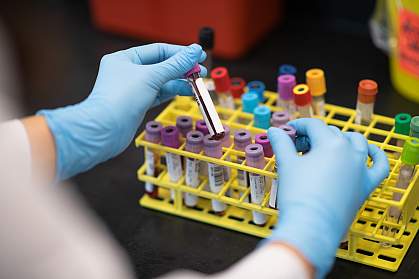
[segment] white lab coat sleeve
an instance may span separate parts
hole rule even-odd
[[[301,259],[287,248],[276,245],[274,246],[266,245],[259,248],[235,264],[225,271],[212,275],[204,275],[197,272],[181,271],[174,272],[163,277],[166,279],[181,279],[197,278],[220,279],[237,279],[252,278],[275,279],[309,279],[310,275]]]

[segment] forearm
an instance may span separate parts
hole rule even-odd
[[[31,116],[21,120],[25,128],[30,145],[31,155],[32,174],[48,182],[53,181],[55,177],[56,163],[56,151],[54,138],[43,116]]]

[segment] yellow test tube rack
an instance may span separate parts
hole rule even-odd
[[[396,145],[397,139],[405,140],[410,137],[394,133],[394,118],[374,114],[371,123],[367,126],[354,124],[355,110],[326,103],[326,117],[318,117],[330,125],[335,125],[343,131],[357,131],[363,134],[370,143],[374,143],[387,153],[390,164],[390,174],[374,191],[358,212],[348,232],[348,246],[342,249],[338,248],[337,257],[391,271],[397,271],[419,228],[419,171],[416,170],[414,177],[406,190],[395,187],[401,162],[395,154],[401,154],[402,148]],[[206,189],[207,177],[201,177],[201,184],[196,188],[186,186],[184,176],[176,183],[170,182],[168,174],[164,165],[159,166],[160,172],[157,177],[147,176],[145,162],[137,171],[138,179],[159,186],[159,197],[154,199],[145,194],[138,202],[144,207],[264,238],[270,235],[280,217],[280,212],[269,207],[269,190],[260,206],[245,201],[251,189],[239,185],[236,179],[238,170],[243,170],[273,178],[277,176],[273,171],[275,158],[265,158],[267,164],[263,170],[249,167],[244,164],[234,163],[238,156],[244,156],[243,152],[234,150],[232,146],[223,149],[223,157],[218,159],[185,151],[183,140],[181,147],[177,149],[144,141],[144,131],[135,139],[136,147],[150,148],[163,154],[168,152],[229,167],[232,171],[230,178],[219,193],[213,193]],[[195,102],[191,97],[176,97],[160,114],[155,120],[165,126],[174,125],[178,115],[189,115],[195,121],[203,118]],[[242,112],[240,100],[236,100],[236,111],[216,106],[224,124],[230,127],[232,136],[237,129],[247,129],[253,135],[267,131],[253,127],[253,115]],[[265,104],[273,112],[282,110],[276,103],[277,93],[265,91]],[[386,218],[390,205],[401,209],[403,219],[397,223],[390,221]],[[267,224],[262,227],[253,224],[251,211],[258,211],[269,216]],[[211,208],[211,198],[229,205],[223,216],[215,215]],[[182,194],[187,192],[199,196],[198,205],[194,208],[185,207]],[[395,192],[402,193],[401,201],[395,201],[391,198]],[[175,191],[175,199],[171,202],[170,195],[171,188]],[[383,227],[389,228],[393,233],[389,235],[384,232]],[[228,197],[227,192],[232,193]]]

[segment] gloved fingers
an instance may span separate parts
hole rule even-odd
[[[373,144],[369,144],[368,147],[368,153],[371,158],[373,162],[373,163],[372,167],[368,169],[368,175],[370,179],[371,183],[370,187],[371,188],[367,189],[369,194],[376,186],[377,186],[388,176],[389,172],[389,164],[388,159],[383,150],[380,149],[380,148]]]
[[[300,118],[302,119],[291,120],[288,124],[295,128],[299,136],[309,136],[311,146],[314,147],[322,142],[327,142],[335,135],[324,122],[318,119],[312,118]]]
[[[197,64],[203,52],[202,47],[196,44],[193,44],[189,46],[184,48],[180,51],[166,60],[156,64],[152,66],[156,74],[155,79],[159,80],[163,84],[169,81],[174,79],[183,78],[185,74]]]
[[[170,100],[176,96],[176,95],[187,96],[192,96],[192,89],[189,83],[185,80],[179,80],[181,79],[177,80],[171,80],[164,84],[160,90],[159,94],[154,102],[153,106],[155,106]]]
[[[361,134],[357,132],[343,132],[344,136],[350,141],[352,145],[355,149],[356,150],[365,154],[366,157],[368,153],[368,143],[365,137]]]
[[[329,129],[337,136],[343,136],[343,134],[340,129],[335,126],[331,125],[328,125]]]
[[[122,51],[133,63],[142,65],[146,65],[158,63],[162,62],[168,59],[177,53],[184,50],[187,46],[176,45],[163,43],[156,43],[135,47]],[[198,60],[199,63],[203,62],[206,58],[206,54],[203,50]]]
[[[278,164],[283,161],[289,161],[297,157],[297,152],[294,144],[292,140],[289,135],[285,133],[282,129],[272,127],[268,129],[268,136],[274,152]]]

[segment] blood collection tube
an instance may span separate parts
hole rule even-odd
[[[316,69],[311,69],[306,72],[306,82],[310,90],[312,97],[312,103],[314,114],[320,116],[325,117],[325,108],[324,110],[325,100],[324,96],[326,93],[326,84],[324,72],[323,70],[315,68]]]
[[[400,113],[395,116],[395,128],[394,132],[400,134],[404,135],[409,136],[410,130],[410,123],[412,118],[409,114],[405,113]],[[404,140],[402,139],[397,139],[396,145],[399,147],[403,147],[404,143]],[[397,158],[399,157],[398,155]]]
[[[297,111],[300,118],[309,118],[313,117],[313,112],[311,104],[311,95],[309,89],[309,87],[305,84],[299,84],[294,87],[293,91],[294,95],[294,99],[296,106]]]
[[[222,144],[222,147],[228,148],[230,147],[232,143],[230,135],[230,129],[228,126],[224,125],[224,128],[225,132],[224,136],[221,140]],[[230,179],[231,175],[231,170],[229,167],[225,166],[224,167],[224,180],[227,181]],[[227,156],[226,156],[224,160],[226,161],[230,161],[231,159],[229,155]],[[229,197],[230,195],[231,194],[229,190]]]
[[[213,63],[213,57],[212,53],[214,46],[214,31],[212,28],[208,27],[202,27],[199,32],[199,44],[201,45],[207,56],[205,62],[204,60],[203,65],[207,68],[208,72],[211,72]],[[210,78],[206,78],[205,77],[204,82],[208,90],[213,101],[217,104],[218,102],[218,98],[216,94],[215,89],[214,81]]]
[[[278,181],[277,179],[273,179],[272,182],[270,194],[269,206],[272,208],[277,209],[278,207],[277,201],[278,185]],[[281,129],[290,136],[291,139],[295,142],[296,135],[296,131],[292,126],[286,125],[282,125],[278,127]],[[277,172],[277,168],[275,163],[274,170],[275,174]],[[278,157],[277,160],[279,159]]]
[[[411,119],[410,126],[410,136],[415,138],[419,138],[419,116],[415,116]]]
[[[250,92],[254,92],[258,95],[259,101],[260,102],[264,102],[265,98],[264,97],[264,93],[266,88],[265,84],[261,81],[250,81],[247,85],[248,91]]]
[[[279,66],[278,71],[278,76],[289,74],[290,75],[294,75],[294,77],[297,73],[297,68],[295,66],[288,64],[283,64]]]
[[[260,205],[264,198],[266,189],[266,185],[265,176],[253,173],[249,173],[250,191],[250,195],[251,203]],[[250,144],[245,148],[246,162],[247,166],[255,168],[262,169],[265,167],[265,162],[263,148],[260,144]],[[266,215],[262,213],[256,211],[252,211],[253,221],[256,225],[263,226],[266,222]]]
[[[175,154],[168,152],[165,155],[167,167],[168,172],[170,181],[176,184],[182,176],[182,163],[180,155]],[[178,129],[174,126],[167,126],[162,129],[161,134],[161,139],[164,146],[172,147],[176,149],[180,147],[179,133]],[[171,188],[171,199],[174,200],[175,196],[175,191]]]
[[[241,98],[242,104],[242,111],[248,113],[253,113],[254,110],[258,105],[259,100],[257,94],[252,92],[248,92],[244,94],[243,94]],[[250,123],[249,122],[249,119],[242,117],[238,119],[239,123],[246,124]]]
[[[253,126],[259,128],[264,129],[268,129],[270,126],[270,122],[271,112],[268,106],[259,106],[255,108],[253,112],[254,114],[254,121]]]
[[[205,121],[203,120],[198,120],[195,125],[195,129],[201,132],[205,135],[209,134],[209,131]]]
[[[290,119],[289,113],[286,111],[278,111],[280,112],[275,112],[272,114],[271,121],[271,126],[276,127],[278,127],[282,125],[285,125]]]
[[[208,162],[208,177],[209,187],[212,193],[216,193],[220,192],[224,184],[224,170],[223,166]],[[222,141],[212,138],[208,135],[206,135],[203,142],[204,144],[204,151],[205,155],[210,157],[217,158],[222,158]],[[217,200],[211,200],[212,209],[216,215],[223,215],[226,209],[226,205],[222,202]]]
[[[211,77],[214,81],[215,85],[215,88],[217,93],[220,106],[225,108],[234,110],[235,106],[233,96],[230,90],[231,81],[229,75],[227,68],[223,67],[216,67],[218,68],[214,68],[211,72]]]
[[[376,100],[376,95],[378,91],[378,86],[376,82],[372,80],[365,79],[360,81],[358,85],[358,95],[357,100],[356,111],[355,124],[368,126],[371,122],[374,108],[375,98]]]
[[[278,93],[277,106],[281,107],[288,112],[292,118],[296,110],[294,99],[293,89],[296,85],[296,79],[294,75],[286,74],[278,76],[277,81],[277,89]]]
[[[160,163],[160,155],[158,151],[150,148],[145,148],[145,160],[147,165],[146,170],[146,174],[149,176],[157,177],[159,171],[157,167]],[[155,143],[159,143],[161,139],[161,134],[162,126],[159,122],[153,121],[148,121],[146,127],[145,140],[149,142]],[[154,185],[150,182],[145,182],[145,191],[150,197],[154,198],[158,198],[158,187]]]
[[[244,89],[246,85],[246,83],[244,79],[239,77],[234,77],[232,78],[231,79],[231,83],[230,90],[233,96],[233,98],[238,99],[242,98],[241,97],[244,93]]]
[[[266,133],[255,134],[255,143],[259,144],[262,146],[264,154],[264,156],[269,158],[273,156],[273,151],[270,142]]]
[[[197,159],[186,157],[185,170],[185,181],[188,186],[195,188],[200,184],[199,171],[200,165],[200,161]],[[204,136],[202,132],[198,131],[189,131],[186,136],[186,141],[185,150],[189,152],[196,153],[200,153],[202,149],[203,145],[203,140]],[[195,207],[198,201],[198,197],[190,193],[185,193],[184,201],[186,206],[191,207]]]
[[[186,137],[186,134],[193,129],[193,122],[191,117],[182,115],[183,116],[178,116],[176,119],[176,126],[183,137]]]
[[[194,95],[209,131],[210,135],[216,138],[220,138],[224,135],[224,130],[220,119],[211,98],[202,78],[200,76],[200,68],[198,64],[193,67],[185,76],[191,85],[193,89]]]
[[[246,130],[242,129],[237,131],[234,134],[234,149],[240,151],[245,152],[245,147],[252,143],[250,142],[252,141],[250,132]],[[237,179],[239,186],[245,187],[248,188],[249,186],[249,181],[247,171],[237,169]],[[236,163],[241,164],[244,160],[245,162],[245,157],[243,156],[237,156]],[[248,197],[247,196],[244,200],[245,202],[249,202],[250,201]]]
[[[406,141],[404,145],[401,157],[401,162],[398,179],[397,178],[396,188],[407,189],[414,175],[415,167],[419,162],[419,139],[413,138]],[[387,219],[397,223],[399,222],[402,216],[402,213],[398,207],[391,206],[388,212]],[[393,200],[400,201],[402,197],[402,194],[398,192],[393,192]],[[390,232],[388,227],[384,227],[384,233],[388,235]]]

